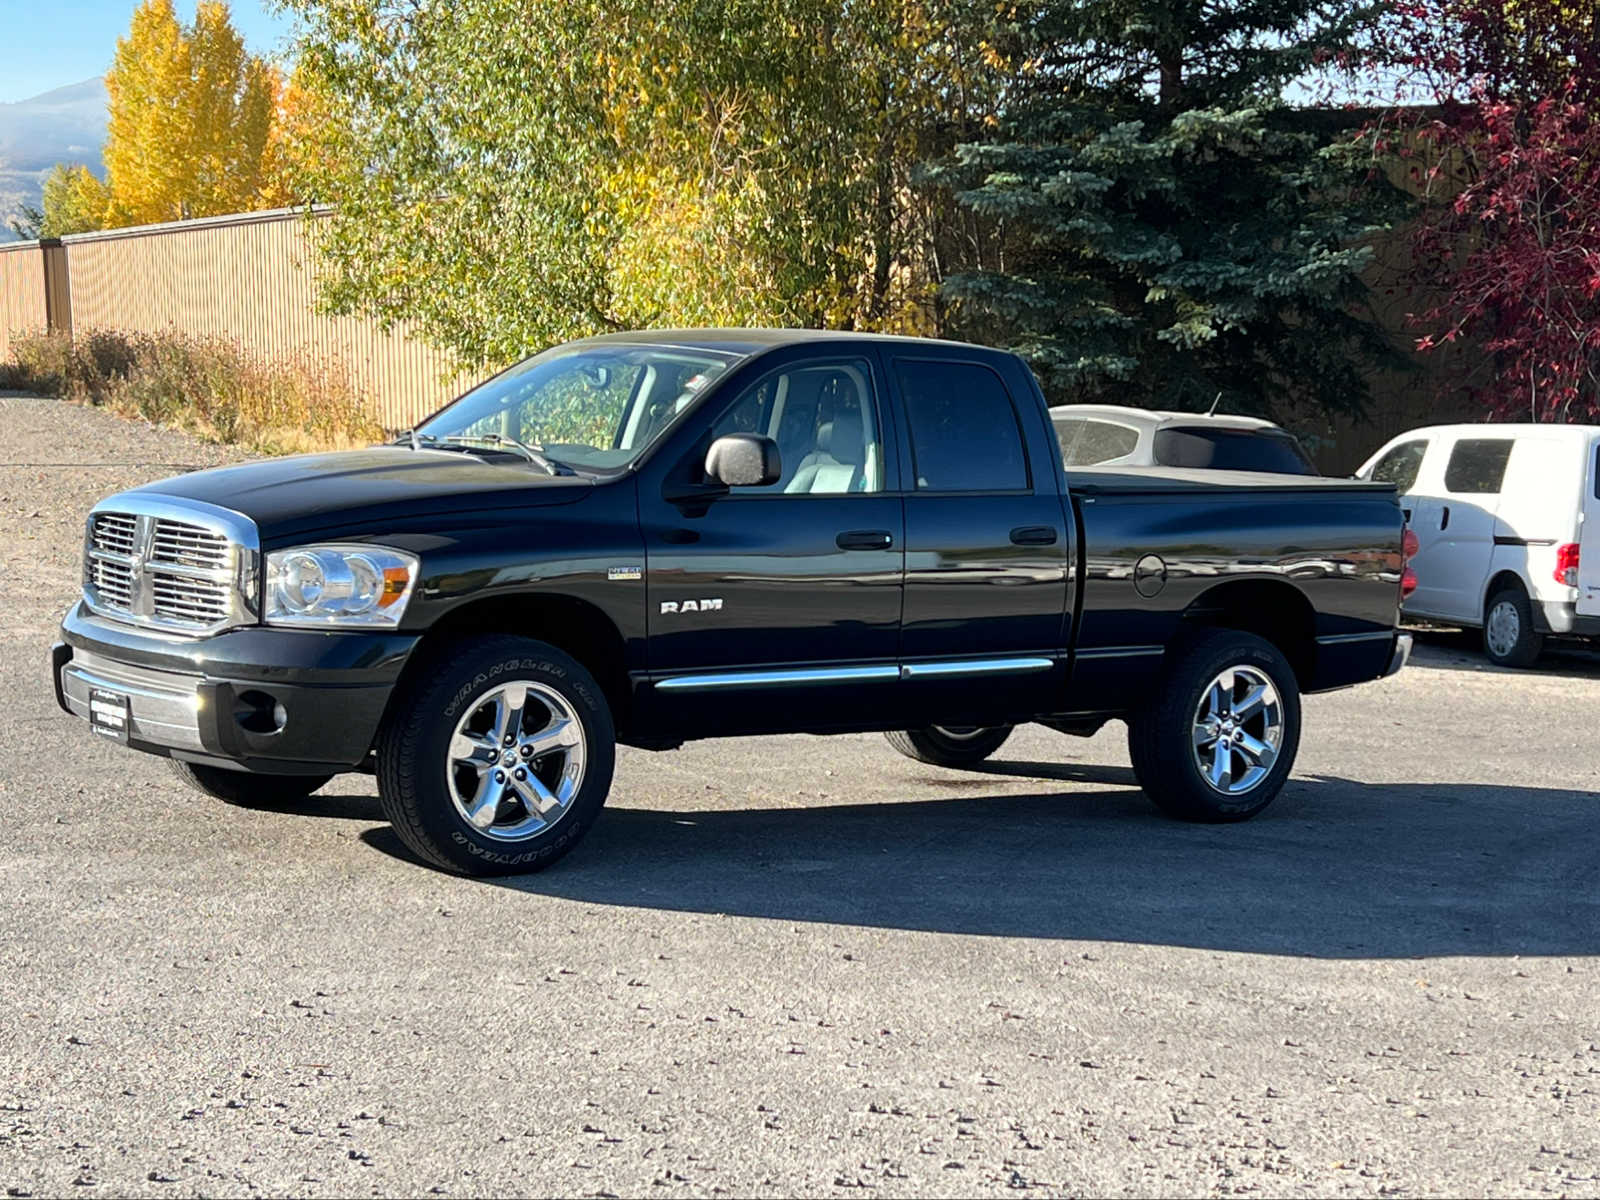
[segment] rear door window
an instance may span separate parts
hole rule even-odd
[[[1498,494],[1501,490],[1513,443],[1511,438],[1476,438],[1459,440],[1453,448],[1445,471],[1445,487],[1449,492],[1459,494]]]
[[[1015,409],[999,375],[982,364],[946,361],[896,360],[895,366],[910,432],[917,490],[941,492],[986,492],[1027,490],[1030,481]]]
[[[1054,421],[1055,432],[1062,451],[1064,466],[1090,466],[1123,458],[1132,453],[1138,445],[1139,434],[1136,429],[1113,422],[1086,418],[1061,418]]]
[[[1317,473],[1302,450],[1289,434],[1272,430],[1213,429],[1201,427],[1169,427],[1157,431],[1154,440],[1154,457],[1157,464],[1166,466],[1306,475]]]
[[[1370,478],[1375,481],[1394,484],[1398,493],[1409,493],[1415,485],[1428,445],[1427,440],[1415,440],[1396,446],[1380,458],[1371,471]]]

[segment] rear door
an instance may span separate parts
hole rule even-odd
[[[892,355],[888,374],[898,405],[905,469],[906,568],[900,654],[909,711],[933,723],[988,722],[1046,710],[1065,682],[1068,602],[1074,546],[1061,492],[1060,456],[1042,404],[1020,361]]]
[[[1588,463],[1580,536],[1579,592],[1577,610],[1580,616],[1600,617],[1600,438],[1596,438],[1590,445],[1587,457]]]
[[[1495,546],[1496,510],[1514,442],[1513,435],[1457,434],[1444,465],[1443,493],[1424,523],[1432,537],[1425,536],[1423,524],[1416,529],[1424,537],[1426,558],[1418,556],[1417,577],[1430,579],[1428,613],[1443,618],[1471,623],[1482,621],[1483,591],[1488,579]]]

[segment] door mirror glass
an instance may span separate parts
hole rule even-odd
[[[734,433],[719,437],[710,445],[705,462],[705,473],[708,478],[729,487],[755,487],[768,486],[778,482],[782,474],[780,455],[777,444],[772,438],[752,433]]]

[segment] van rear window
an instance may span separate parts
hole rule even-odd
[[[1445,473],[1445,486],[1448,491],[1459,494],[1498,494],[1502,486],[1513,442],[1509,437],[1488,439],[1464,439],[1457,442],[1452,451]]]

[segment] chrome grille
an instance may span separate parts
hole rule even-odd
[[[254,620],[255,539],[253,525],[220,508],[214,525],[208,519],[211,506],[134,494],[105,502],[116,507],[90,515],[85,556],[85,599],[91,610],[118,620],[199,635]]]
[[[115,513],[96,513],[92,519],[91,540],[95,548],[132,556],[137,526],[137,518],[131,514]]]
[[[148,561],[153,564],[167,564],[212,569],[225,569],[231,564],[231,546],[226,536],[218,532],[193,524],[171,520],[157,521]]]

